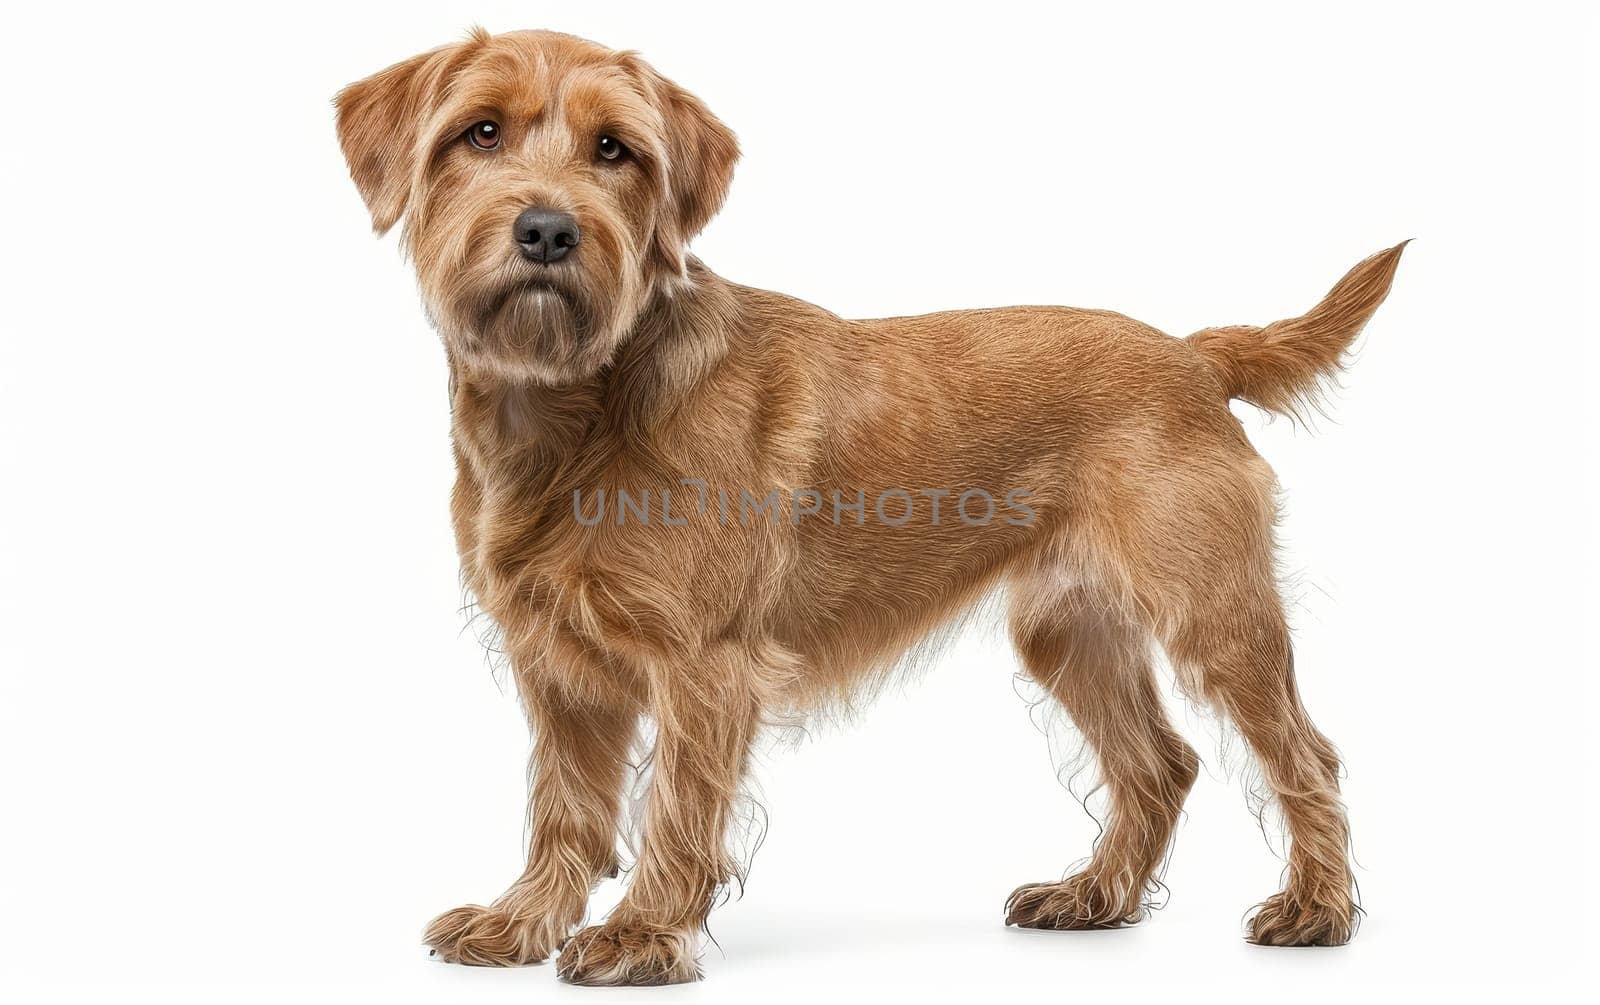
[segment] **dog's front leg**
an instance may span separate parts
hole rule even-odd
[[[516,966],[546,960],[584,918],[589,895],[599,878],[615,874],[620,805],[629,749],[637,730],[637,714],[629,709],[576,702],[564,694],[540,691],[518,678],[535,739],[529,800],[530,845],[523,875],[490,906],[467,905],[446,912],[429,924],[424,940],[446,961],[485,966]]]
[[[626,896],[604,923],[583,929],[563,948],[556,966],[563,980],[586,985],[656,985],[698,980],[697,938],[719,887],[731,877],[734,866],[724,846],[725,834],[760,712],[762,666],[747,648],[728,644],[692,660],[664,665],[651,674],[651,702],[657,730],[645,824],[638,859]]]

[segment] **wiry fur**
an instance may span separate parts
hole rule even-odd
[[[1355,918],[1335,752],[1300,706],[1273,562],[1274,478],[1228,409],[1230,396],[1285,410],[1312,394],[1386,294],[1401,248],[1361,262],[1308,316],[1259,328],[1206,329],[1185,342],[1110,311],[1025,307],[852,321],[792,298],[727,282],[686,253],[687,242],[722,205],[738,152],[733,136],[700,102],[632,56],[556,33],[477,34],[352,85],[337,97],[339,139],[379,232],[406,218],[403,238],[450,359],[457,480],[451,509],[467,585],[497,627],[535,737],[527,868],[500,900],[444,913],[425,936],[445,960],[492,965],[530,964],[560,951],[559,974],[578,984],[653,984],[696,978],[696,933],[738,865],[724,848],[757,729],[791,712],[834,705],[873,682],[930,634],[1002,589],[1025,671],[1069,711],[1095,753],[1109,803],[1108,825],[1084,869],[1063,881],[1021,887],[1006,904],[1009,922],[1048,929],[1116,926],[1141,918],[1199,760],[1166,719],[1152,673],[1153,646],[1164,646],[1188,691],[1233,722],[1254,751],[1292,835],[1286,887],[1253,916],[1252,939],[1282,945],[1343,943]],[[1028,489],[1033,521],[976,526],[920,515],[904,525],[819,519],[721,523],[712,511],[678,510],[688,524],[574,520],[573,493],[689,494],[685,478],[724,488],[878,491],[886,487]],[[579,932],[591,886],[614,870],[630,755],[646,719],[655,727],[642,830],[626,896],[611,917]],[[583,244],[557,264],[524,261],[509,234],[513,217],[531,204],[566,210],[581,223]],[[481,118],[499,122],[503,143],[493,152],[471,149],[462,132]],[[604,164],[592,154],[599,133],[619,137],[630,156]]]
[[[1324,381],[1341,370],[1344,355],[1386,295],[1399,262],[1399,253],[1408,241],[1362,261],[1315,307],[1304,316],[1274,322],[1264,327],[1230,326],[1204,329],[1189,336],[1188,343],[1208,361],[1217,374],[1228,397],[1242,399],[1270,411],[1294,415],[1316,402]]]

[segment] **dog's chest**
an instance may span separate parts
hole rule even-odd
[[[619,690],[632,696],[639,691],[638,668],[658,657],[685,628],[682,593],[661,577],[638,574],[645,554],[660,554],[654,524],[607,522],[589,527],[576,518],[574,496],[593,499],[596,492],[561,483],[531,495],[525,481],[511,484],[463,470],[454,513],[464,573],[479,604],[498,623],[518,672],[559,674],[561,686]]]

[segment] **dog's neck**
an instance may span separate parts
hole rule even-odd
[[[458,443],[467,437],[484,457],[551,462],[572,456],[597,436],[611,435],[639,441],[671,412],[675,404],[716,369],[729,351],[739,307],[732,286],[690,256],[685,280],[655,294],[623,341],[615,359],[589,380],[554,386],[461,367],[455,359],[450,360],[452,425]]]

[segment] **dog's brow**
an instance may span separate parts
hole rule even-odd
[[[559,100],[563,115],[573,127],[580,129],[596,129],[605,127],[624,128],[636,133],[647,131],[654,133],[659,129],[660,115],[618,67],[597,67],[573,73],[561,84]]]
[[[532,121],[545,114],[556,82],[551,66],[537,47],[515,46],[488,51],[459,81],[450,96],[449,106],[458,109],[470,108],[496,111],[511,120]]]

